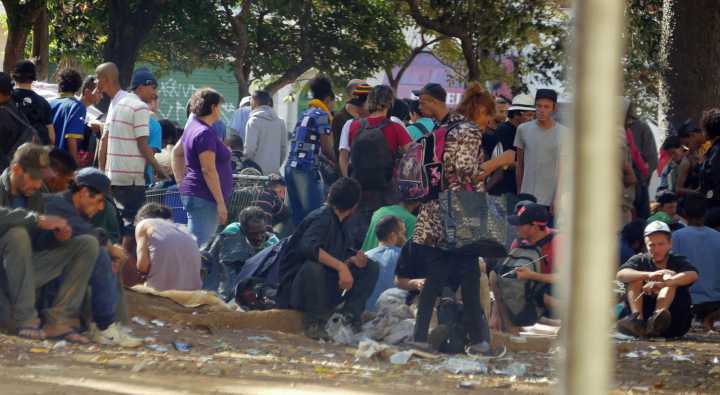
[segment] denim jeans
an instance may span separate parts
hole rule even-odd
[[[295,168],[287,166],[285,170],[288,196],[293,218],[294,225],[299,225],[306,216],[314,210],[322,206],[324,198],[323,185],[319,171],[316,168],[306,169]]]
[[[202,248],[204,244],[208,242],[217,231],[218,225],[217,204],[213,201],[189,195],[182,194],[181,197],[182,203],[188,217],[188,231],[196,237],[198,245]]]
[[[124,235],[134,235],[133,224],[137,213],[144,203],[145,197],[145,185],[141,186],[112,186],[112,190],[113,198],[121,217],[123,221],[123,229]]]

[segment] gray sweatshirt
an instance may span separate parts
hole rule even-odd
[[[288,145],[286,128],[283,120],[279,118],[273,108],[268,106],[260,106],[252,110],[246,128],[246,137],[244,149],[244,157],[255,162],[261,167],[264,174],[274,173],[278,173],[286,157],[288,150],[287,145]]]

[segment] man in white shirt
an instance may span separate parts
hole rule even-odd
[[[96,78],[97,80],[94,94],[106,95],[110,100],[110,104],[107,113],[105,117],[105,121],[102,125],[102,132],[98,152],[98,161],[100,170],[105,170],[107,158],[108,138],[108,133],[109,121],[118,102],[129,93],[121,89],[119,79],[119,71],[117,67],[114,63],[108,62],[100,65],[96,68]]]

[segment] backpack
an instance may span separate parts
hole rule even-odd
[[[398,163],[395,174],[395,183],[404,200],[432,200],[437,198],[439,193],[443,188],[443,182],[444,176],[442,164],[446,135],[460,123],[454,123],[425,135],[410,145],[409,149],[404,153]]]
[[[18,130],[15,140],[11,143],[10,147],[6,149],[7,154],[0,154],[0,167],[1,171],[8,167],[15,152],[20,145],[29,142],[33,142],[38,139],[38,132],[27,120],[24,114],[20,113],[13,105],[0,105],[0,110],[7,112],[16,123]]]
[[[277,304],[277,293],[280,281],[279,268],[280,258],[287,253],[288,242],[289,238],[285,238],[277,244],[264,249],[246,261],[237,277],[237,282],[234,288],[234,298],[237,304],[244,308],[252,310],[265,310],[275,308]]]
[[[361,185],[364,190],[384,190],[388,182],[392,177],[392,173],[394,165],[393,153],[391,152],[384,134],[383,130],[391,121],[386,119],[376,126],[370,126],[367,119],[363,118],[359,120],[360,124],[360,128],[352,143],[350,152],[352,168],[352,175]]]
[[[554,233],[552,233],[534,245],[522,245],[515,248],[510,251],[507,258],[496,268],[497,276],[497,287],[509,318],[513,325],[520,326],[534,325],[544,312],[545,308],[542,303],[542,298],[545,284],[540,282],[528,280],[521,280],[515,277],[514,270],[525,265],[535,272],[541,272],[542,265],[546,258],[542,256],[542,247],[553,240]]]
[[[451,296],[441,298],[437,306],[437,316],[438,324],[429,335],[429,341],[434,350],[444,353],[452,354],[465,353],[466,347],[469,343],[469,335],[466,328],[465,323],[463,304],[457,301],[450,290]],[[482,332],[481,337],[486,341],[490,342],[490,332],[484,312],[481,311],[482,319]]]

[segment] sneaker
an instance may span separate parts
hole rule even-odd
[[[318,323],[312,323],[306,326],[304,330],[304,335],[310,339],[328,341],[332,340],[325,329],[325,325],[322,323],[316,322]]]
[[[644,337],[647,335],[646,330],[646,326],[644,322],[639,317],[639,313],[634,313],[623,318],[617,322],[617,330],[621,333],[625,335],[637,337]]]
[[[96,327],[91,333],[91,338],[94,342],[105,345],[111,345],[129,348],[134,348],[139,347],[143,344],[143,340],[134,336],[133,336],[121,328],[120,324],[114,323],[104,330],[100,330]]]
[[[667,310],[659,310],[654,312],[652,316],[648,319],[647,326],[647,337],[661,337],[671,324],[671,313]]]

